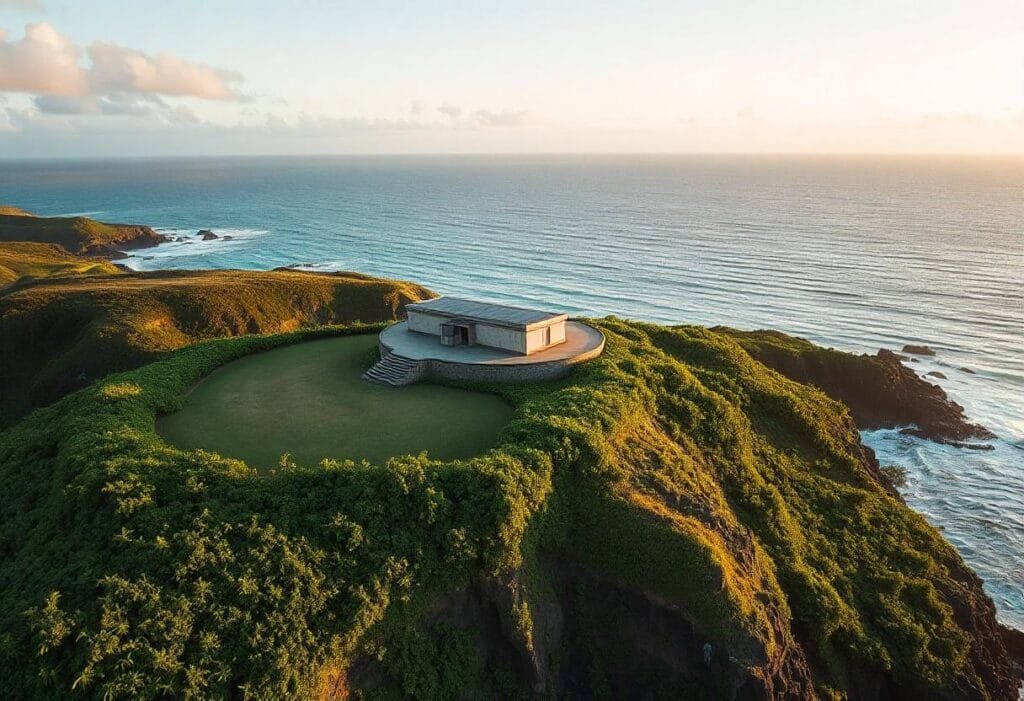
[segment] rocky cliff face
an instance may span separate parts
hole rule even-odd
[[[901,362],[901,357],[883,348],[875,356],[854,354],[816,346],[804,340],[773,331],[744,332],[720,327],[720,331],[733,337],[757,360],[793,380],[820,388],[823,392],[846,405],[860,428],[864,430],[908,426],[908,432],[926,439],[955,444],[971,444],[993,437],[991,432],[967,419],[962,406],[952,401],[939,386],[928,382]]]
[[[111,258],[124,257],[123,250],[154,246],[169,240],[148,226],[104,223],[84,217],[39,217],[17,210],[0,208],[0,241],[20,241],[56,244],[77,255]]]
[[[78,252],[83,255],[117,259],[125,257],[125,251],[151,247],[156,246],[169,240],[166,236],[158,233],[148,226],[114,224],[109,226],[115,230],[108,240],[88,242]]]

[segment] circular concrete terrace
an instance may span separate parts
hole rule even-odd
[[[416,379],[435,377],[445,379],[502,382],[517,382],[555,379],[566,376],[574,365],[596,357],[603,351],[605,340],[603,334],[597,329],[581,322],[569,321],[566,325],[566,341],[539,352],[527,355],[479,345],[449,347],[441,345],[439,337],[410,331],[405,321],[397,323],[382,331],[379,339],[382,357],[393,355],[415,363],[418,370]]]

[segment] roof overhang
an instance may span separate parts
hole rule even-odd
[[[406,310],[462,322],[471,322],[476,324],[508,328],[527,332],[536,329],[543,328],[564,322],[568,319],[568,315],[563,313],[551,313],[523,308],[451,298],[440,297],[428,301],[406,304]]]

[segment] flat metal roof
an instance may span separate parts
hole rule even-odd
[[[407,310],[515,328],[523,330],[550,325],[568,319],[567,314],[548,312],[513,306],[471,300],[445,296],[421,302],[406,304]]]

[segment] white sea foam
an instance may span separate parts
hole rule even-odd
[[[292,269],[315,272],[335,272],[349,270],[358,270],[340,261],[325,261],[323,262],[312,262],[292,264],[285,266]]]
[[[100,210],[98,211],[84,211],[68,212],[48,216],[63,217],[95,217],[106,214],[106,211]]]
[[[211,229],[219,238],[205,241],[197,229],[171,228],[162,227],[153,229],[171,240],[154,247],[132,251],[129,256],[119,262],[134,270],[140,271],[176,267],[219,267],[211,263],[197,266],[190,263],[189,259],[200,262],[211,257],[231,254],[233,249],[244,247],[248,242],[268,234],[269,230],[248,228],[223,228]]]

